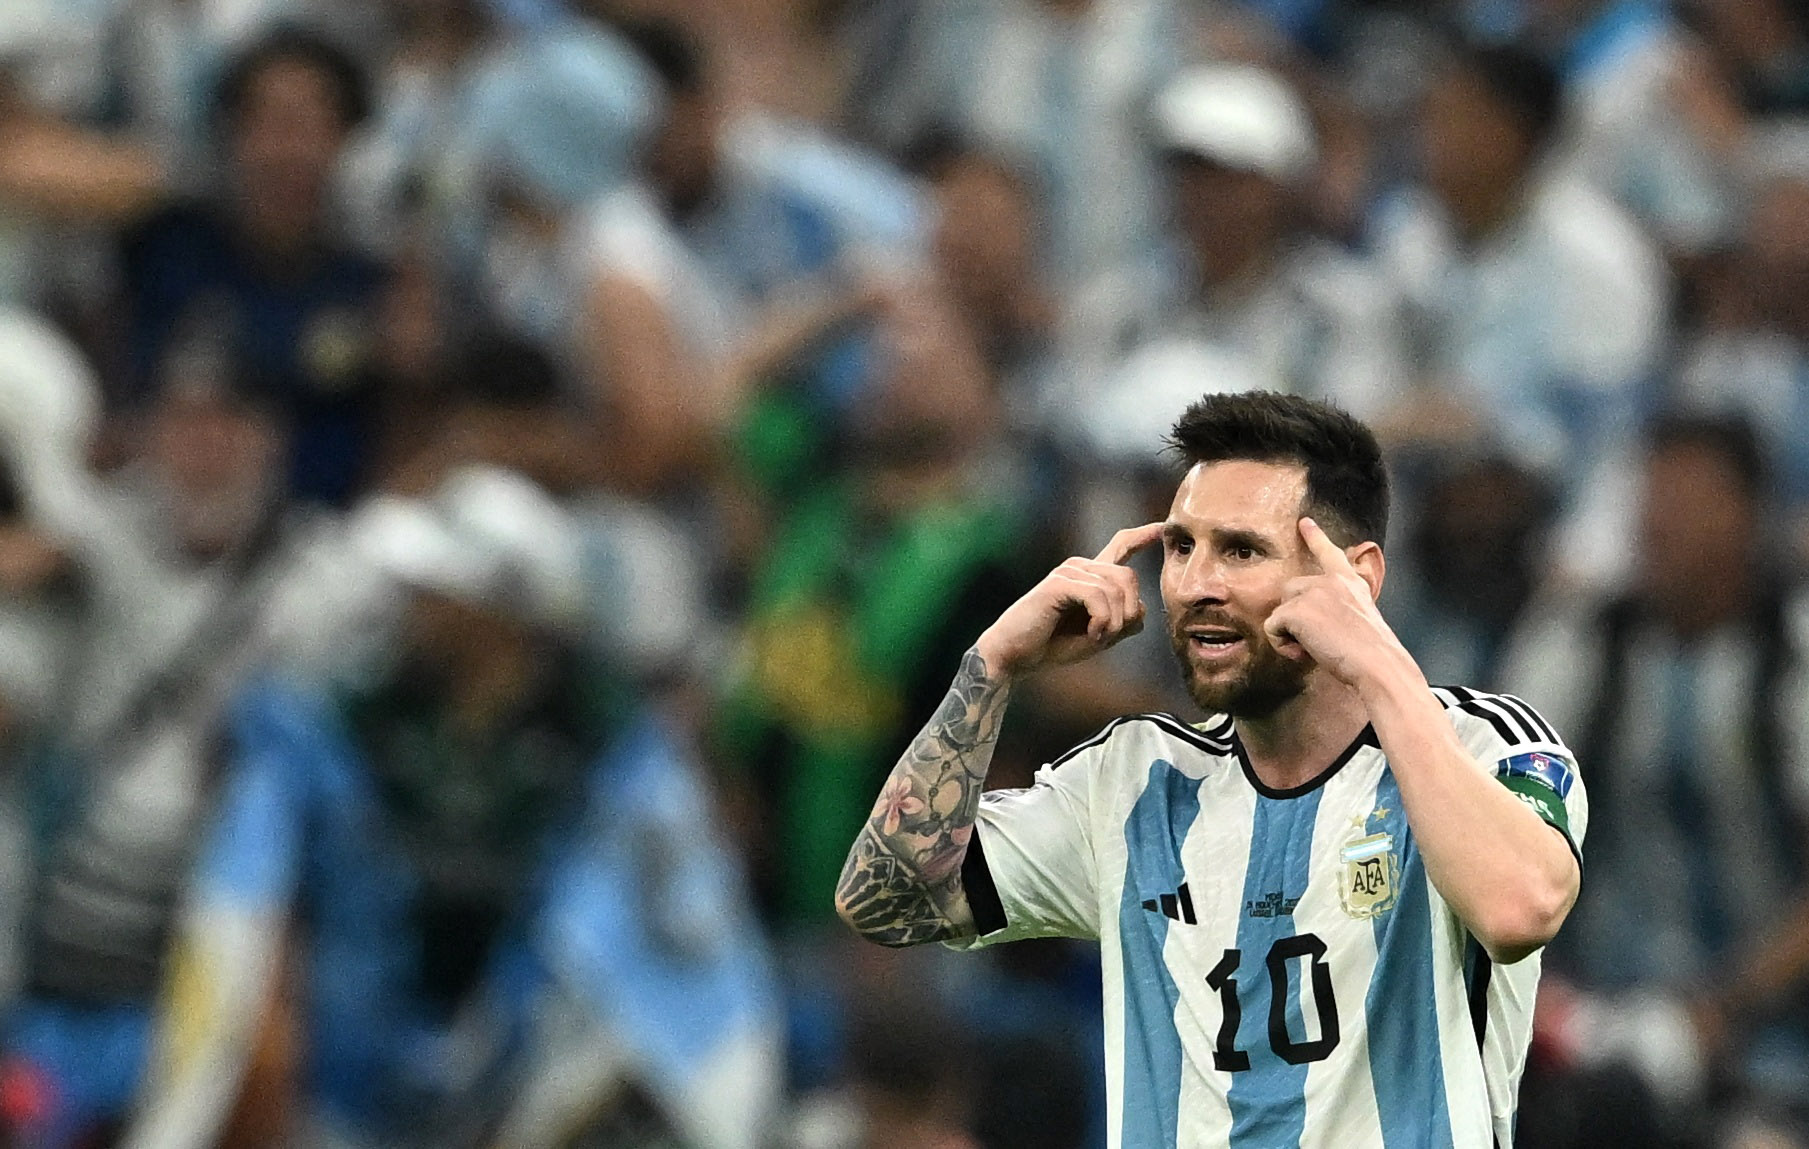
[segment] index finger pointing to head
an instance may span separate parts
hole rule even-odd
[[[1308,548],[1325,572],[1355,571],[1343,549],[1333,542],[1320,526],[1311,517],[1302,517],[1299,523],[1299,530]]]
[[[1136,527],[1119,530],[1096,557],[1096,561],[1114,564],[1123,564],[1135,554],[1161,539],[1165,523],[1155,522]]]

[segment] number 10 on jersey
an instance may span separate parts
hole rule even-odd
[[[1276,939],[1263,961],[1270,986],[1268,1021],[1269,1044],[1276,1055],[1289,1064],[1299,1065],[1324,1060],[1339,1042],[1339,1022],[1329,965],[1325,962],[1326,944],[1311,932]],[[1226,949],[1220,961],[1207,975],[1206,984],[1219,993],[1223,1016],[1213,1055],[1215,1069],[1234,1072],[1251,1068],[1249,1054],[1235,1047],[1242,1015],[1237,974],[1242,961],[1242,950]],[[1313,1041],[1295,1041],[1287,1027],[1288,1005],[1293,992],[1292,982],[1296,965],[1306,967],[1301,972],[1311,979],[1312,992],[1318,1016],[1320,1036]]]

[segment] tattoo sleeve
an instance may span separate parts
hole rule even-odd
[[[1009,686],[992,675],[976,650],[969,650],[945,700],[893,769],[868,821],[856,839],[837,886],[837,911],[862,937],[887,946],[903,946],[972,935],[976,930],[962,884],[961,867],[972,833],[979,799],[1004,714]]]

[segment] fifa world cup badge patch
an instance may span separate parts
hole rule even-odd
[[[1372,919],[1392,908],[1397,898],[1400,881],[1400,862],[1391,833],[1381,832],[1359,836],[1348,841],[1341,850],[1342,867],[1341,902],[1346,913],[1354,919]]]

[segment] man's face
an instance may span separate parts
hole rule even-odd
[[[1298,527],[1306,496],[1306,471],[1301,465],[1243,461],[1227,461],[1193,466],[1177,489],[1166,523],[1161,588],[1171,639],[1189,694],[1205,711],[1247,718],[1263,718],[1304,690],[1311,664],[1292,661],[1275,650],[1262,629],[1270,613],[1281,603],[1285,583],[1314,569]]]
[[[1262,174],[1228,168],[1189,157],[1173,157],[1168,163],[1177,225],[1205,282],[1211,286],[1234,278],[1258,261],[1272,255],[1288,231],[1289,195],[1287,189]]]
[[[940,210],[933,244],[937,261],[951,289],[961,297],[961,304],[983,322],[1017,321],[1025,296],[1034,294],[1038,288],[1036,207],[1028,189],[1007,171],[978,157],[958,160],[938,178],[935,191]]]
[[[1422,154],[1425,180],[1447,204],[1468,201],[1484,190],[1516,182],[1526,161],[1528,142],[1524,131],[1514,116],[1482,82],[1456,69],[1446,69],[1428,92],[1421,112]]]
[[[151,417],[147,460],[152,478],[164,501],[178,542],[197,557],[212,557],[242,544],[260,526],[280,492],[284,446],[282,434],[271,418],[253,408],[217,395],[172,394],[160,399]]]
[[[266,65],[249,81],[232,130],[230,152],[237,192],[258,233],[279,241],[292,242],[313,232],[325,209],[328,184],[347,130],[329,77],[306,62],[281,58]]]

